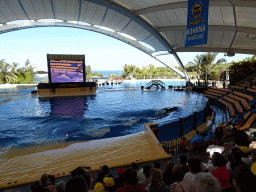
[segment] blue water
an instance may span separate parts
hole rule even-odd
[[[203,109],[207,100],[201,95],[196,93],[168,90],[160,90],[144,91],[140,90],[140,86],[148,82],[137,82],[126,83],[128,82],[118,85],[101,86],[97,88],[97,94],[93,96],[77,97],[63,97],[47,99],[39,99],[37,95],[32,95],[30,92],[36,88],[17,88],[8,90],[4,89],[0,90],[0,122],[1,126],[0,133],[0,148],[13,147],[20,147],[53,141],[83,141],[106,138],[122,136],[143,131],[145,122],[155,122],[159,124],[159,127],[163,126],[182,117],[183,118],[189,116],[193,112]],[[163,117],[165,107],[178,107],[179,109]],[[166,82],[167,85],[179,83],[177,82]],[[136,87],[139,89],[128,89],[131,87]]]

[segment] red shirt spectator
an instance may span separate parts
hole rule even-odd
[[[231,175],[229,171],[226,166],[222,167],[219,167],[215,170],[212,172],[212,175],[218,179],[219,180],[222,187],[222,189],[226,189],[231,187],[230,181],[230,177]]]
[[[183,141],[181,142],[179,146],[181,150],[187,149],[186,148],[188,145],[188,143],[185,137],[183,137]]]
[[[145,189],[145,187],[144,187],[139,184],[134,185],[126,184],[125,185],[123,188],[120,188],[116,191],[119,192],[132,192],[134,191],[139,192],[143,192],[147,191]]]
[[[159,127],[158,129],[157,127],[153,129],[153,133],[157,136],[159,135]]]

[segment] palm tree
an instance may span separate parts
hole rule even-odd
[[[159,77],[159,72],[157,68],[154,68],[153,70],[153,74],[154,80],[158,75]]]
[[[123,65],[123,74],[126,79],[130,74],[132,72],[130,70],[130,66],[127,64],[126,63],[124,67]]]
[[[251,56],[253,57],[247,57],[242,61],[248,61],[252,62],[256,61],[256,55]]]
[[[188,62],[188,67],[193,67],[197,74],[197,79],[199,84],[199,81],[202,70],[202,56],[197,55],[193,62]]]
[[[131,78],[135,75],[136,71],[136,67],[137,69],[136,65],[132,64],[134,65],[131,65],[125,64],[125,66],[123,66],[123,71],[124,69],[123,74],[125,77],[126,79],[127,77]]]
[[[140,79],[142,75],[142,71],[138,66],[135,70],[135,75],[134,73],[135,77],[135,78],[139,79],[138,78]]]
[[[130,69],[131,73],[130,78],[134,77],[136,73],[137,66],[133,64],[134,65],[130,65]]]
[[[208,80],[207,76],[210,71],[216,64],[225,63],[226,63],[226,60],[222,58],[217,60],[217,61],[215,64],[214,62],[218,54],[219,53],[213,52],[215,53],[211,52],[207,52],[209,53],[203,53],[201,56],[201,65],[205,74],[205,80],[208,84]]]
[[[148,71],[150,78],[151,80],[152,78],[154,67],[154,65],[150,64],[149,65]]]
[[[143,65],[142,70],[142,75],[145,80],[148,76],[148,71],[147,67],[144,67]]]
[[[2,75],[2,82],[5,83],[18,83],[18,72],[16,71],[16,67],[18,66],[14,65],[16,66],[13,66],[6,62],[5,61],[3,58],[1,61],[0,59],[0,72]]]

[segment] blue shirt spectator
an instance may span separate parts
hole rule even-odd
[[[239,119],[237,118],[236,118],[231,121],[233,124],[237,123]]]
[[[255,108],[250,112],[252,113],[256,113],[256,108]]]
[[[249,101],[249,105],[252,106],[256,103],[256,99],[253,99],[250,103]]]
[[[199,131],[196,131],[197,135],[190,140],[191,143],[199,143],[197,144],[202,143],[205,141],[205,138],[200,135]]]
[[[210,139],[215,137],[215,136],[212,131],[211,129],[209,132],[208,130],[208,134],[205,138],[205,142],[206,141]]]

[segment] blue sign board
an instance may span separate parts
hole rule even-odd
[[[188,0],[187,26],[186,37],[185,47],[198,45],[205,44],[207,43],[208,31],[208,16],[209,4],[209,0]]]

